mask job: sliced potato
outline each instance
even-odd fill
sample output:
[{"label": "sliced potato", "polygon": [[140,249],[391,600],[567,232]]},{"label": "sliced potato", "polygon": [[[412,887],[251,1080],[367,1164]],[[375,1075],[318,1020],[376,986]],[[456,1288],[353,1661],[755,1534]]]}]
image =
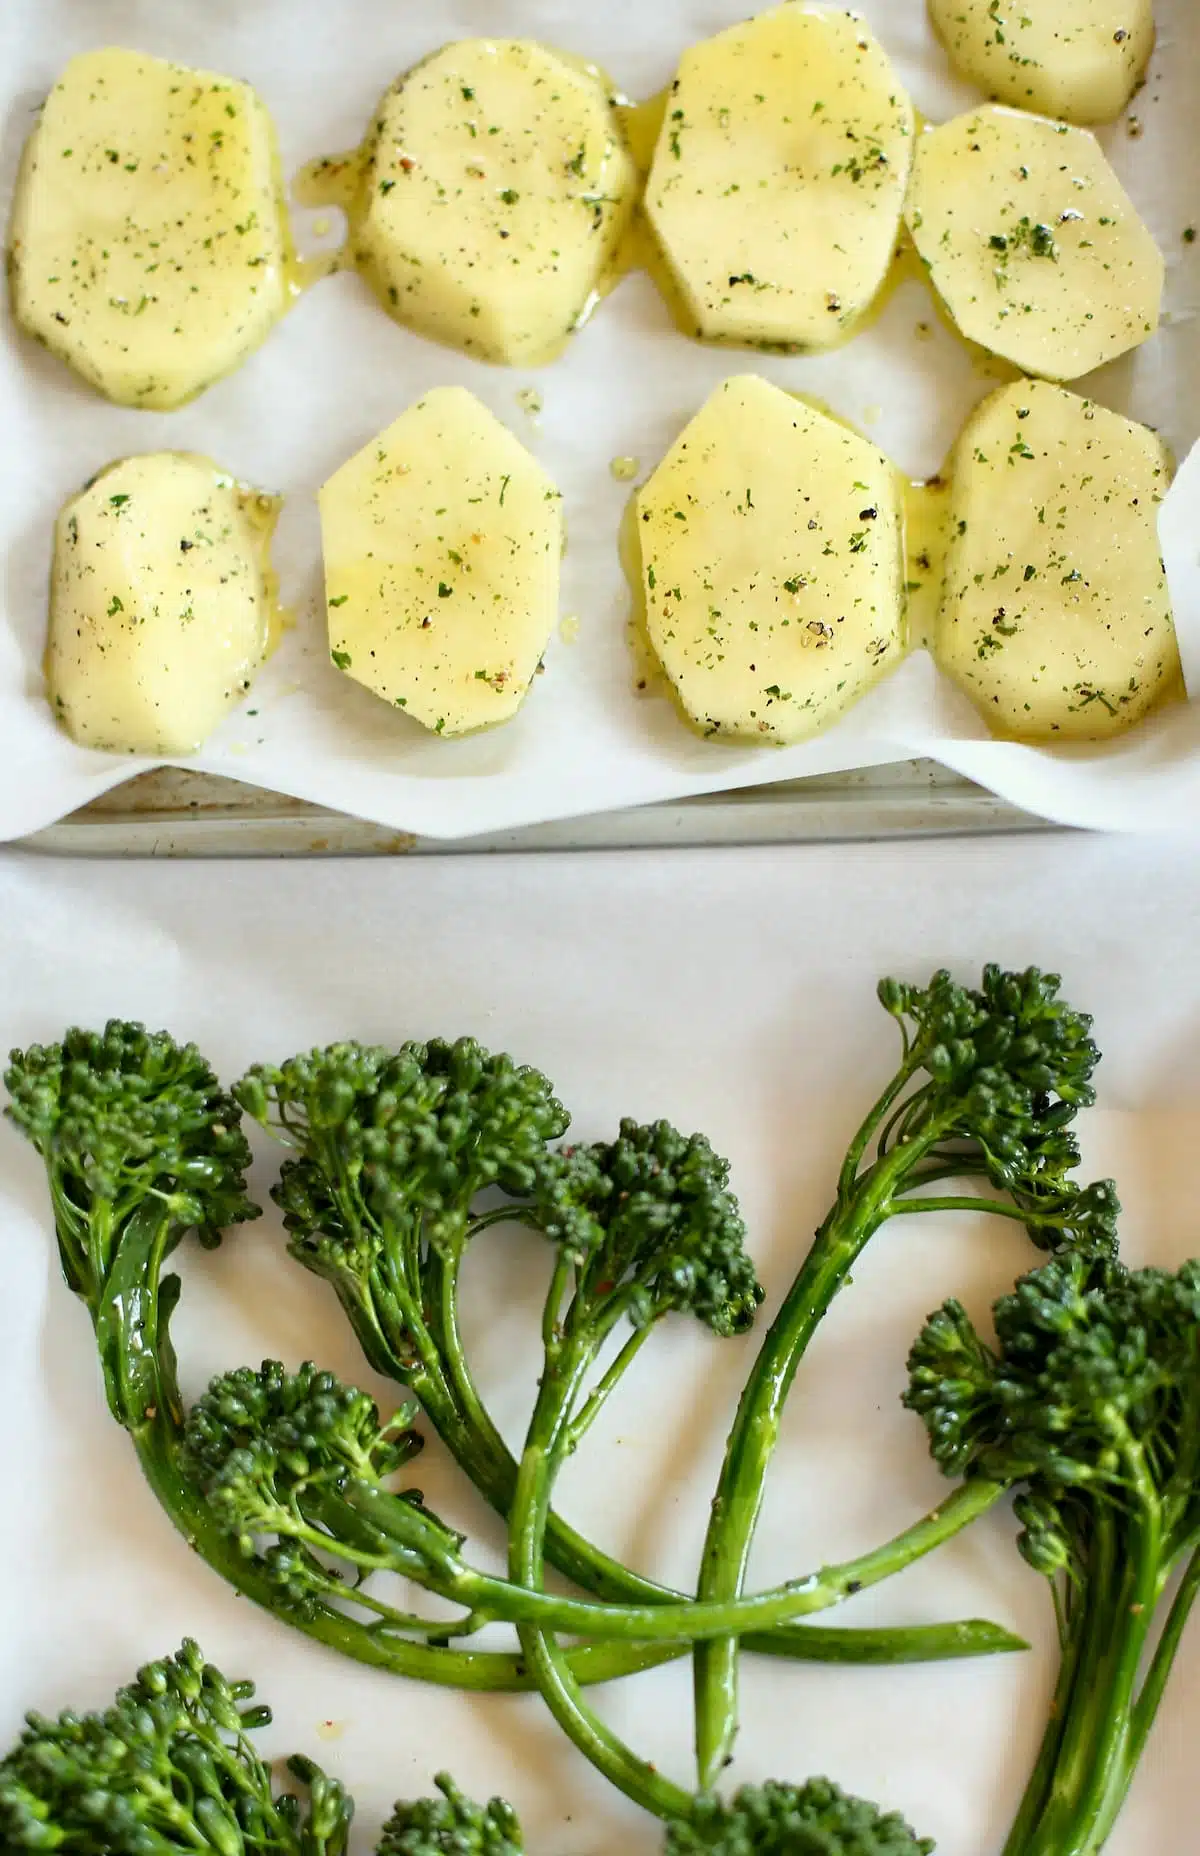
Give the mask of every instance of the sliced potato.
[{"label": "sliced potato", "polygon": [[894,468],[875,447],[840,423],[754,375],[730,379],[715,391],[638,494],[637,523],[649,640],[689,719],[707,735],[791,744],[831,724],[902,658],[904,647],[901,486]]},{"label": "sliced potato", "polygon": [[563,535],[560,492],[514,436],[467,390],[453,387],[433,390],[341,467],[319,492],[331,658],[339,669],[438,734],[456,735],[511,719],[522,703],[556,623]]},{"label": "sliced potato", "polygon": [[272,610],[269,575],[269,541],[279,502],[247,490],[208,458],[169,452],[132,457],[112,465],[63,507],[56,526],[46,670],[49,697],[61,724],[80,744],[113,752],[177,756],[195,751],[245,695],[269,648]]},{"label": "sliced potato", "polygon": [[1157,530],[1158,510],[1171,480],[1166,448],[1153,432],[1049,383],[1023,380],[988,397],[960,437],[955,463],[944,590],[934,654],[998,733],[1024,741],[1099,740],[1131,727],[1159,701],[1182,690],[1180,661]]},{"label": "sliced potato", "polygon": [[1156,41],[1152,0],[928,0],[932,23],[958,72],[995,98],[1012,106],[1082,124],[1111,122],[1120,115],[1144,74]]},{"label": "sliced potato", "polygon": [[912,160],[915,112],[886,56],[859,16],[816,10],[791,2],[690,48],[680,64],[647,186],[646,210],[700,336],[714,341],[818,350],[844,339],[874,302],[890,267]]},{"label": "sliced potato", "polygon": [[905,216],[933,285],[962,334],[1031,374],[1062,381],[1076,379],[1145,341],[1158,328],[1165,275],[1164,259],[1091,133],[997,106],[984,106],[921,136]]},{"label": "sliced potato", "polygon": [[532,42],[480,39],[451,44],[415,68],[392,89],[379,113],[357,246],[359,260],[391,314],[423,334],[490,361],[519,365],[539,364],[559,351],[591,305],[633,213],[639,178],[600,78]]},{"label": "sliced potato", "polygon": [[287,306],[289,244],[271,120],[250,86],[122,49],[104,49],[72,59],[49,96],[26,146],[12,214],[10,261],[14,310],[20,324],[102,393],[121,404],[163,410],[179,406],[234,368],[260,343]]}]

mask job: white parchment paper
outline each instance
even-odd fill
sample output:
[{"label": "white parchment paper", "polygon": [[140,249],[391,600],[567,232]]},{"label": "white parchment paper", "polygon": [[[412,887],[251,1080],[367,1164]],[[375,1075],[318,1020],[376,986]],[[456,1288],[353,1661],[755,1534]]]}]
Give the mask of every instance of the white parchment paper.
[{"label": "white parchment paper", "polygon": [[[225,1078],[318,1041],[472,1033],[551,1074],[585,1139],[605,1137],[623,1112],[705,1130],[730,1159],[773,1315],[830,1195],[845,1142],[896,1059],[896,1033],[873,999],[882,973],[920,980],[941,962],[970,978],[986,959],[1059,967],[1072,1001],[1095,1012],[1101,1104],[1082,1118],[1087,1174],[1117,1177],[1130,1258],[1174,1266],[1196,1250],[1194,1158],[1200,1136],[1200,865],[1188,846],[1086,837],[719,853],[218,866],[51,863],[9,852],[0,867],[0,1050],[126,1013],[197,1039]],[[41,1163],[15,1133],[0,1125],[0,1405],[7,1417],[0,1524],[0,1746],[8,1746],[25,1707],[100,1706],[135,1666],[192,1633],[229,1674],[253,1674],[278,1717],[264,1744],[275,1754],[307,1750],[345,1780],[359,1801],[357,1856],[365,1856],[394,1797],[423,1792],[444,1765],[476,1796],[502,1789],[522,1813],[530,1856],[656,1856],[662,1835],[574,1756],[537,1699],[435,1693],[340,1661],[232,1595],[168,1527],[105,1407],[87,1315],[60,1283]],[[900,1579],[853,1602],[859,1622],[990,1616],[1030,1639],[1032,1654],[982,1663],[872,1672],[747,1661],[735,1782],[823,1773],[905,1811],[943,1856],[997,1856],[1044,1720],[1052,1671],[1050,1598],[1016,1553],[1011,1518],[999,1513]],[[920,1423],[899,1406],[907,1347],[931,1306],[958,1293],[978,1318],[1032,1258],[1022,1233],[994,1219],[903,1219],[879,1235],[822,1329],[790,1401],[751,1574],[755,1586],[869,1546],[932,1506],[946,1485],[930,1464]],[[569,1519],[649,1575],[691,1585],[728,1423],[756,1342],[716,1342],[679,1320],[655,1337],[568,1471],[560,1502]],[[279,1217],[273,1211],[208,1258],[189,1248],[178,1337],[189,1396],[214,1372],[262,1358],[314,1359],[395,1403],[364,1365],[331,1293],[287,1259]],[[507,1437],[519,1443],[533,1398],[545,1248],[508,1230],[482,1241],[466,1272],[466,1344]],[[1191,1856],[1200,1704],[1200,1624],[1194,1621],[1110,1856]],[[606,1691],[597,1703],[625,1737],[683,1784],[690,1779],[691,1689],[685,1664]],[[433,1442],[419,1468],[429,1498],[494,1565],[501,1534]],[[254,1185],[265,1195],[281,1155],[263,1143]]]},{"label": "white parchment paper", "polygon": [[[240,477],[289,497],[277,551],[284,596],[298,620],[243,707],[188,764],[428,836],[456,837],[607,809],[929,755],[1032,811],[1073,824],[1127,829],[1171,826],[1200,812],[1200,706],[1178,707],[1114,746],[1041,751],[991,741],[971,706],[918,654],[823,738],[787,751],[706,743],[683,727],[665,696],[638,698],[625,632],[629,601],[616,544],[628,487],[609,476],[610,459],[632,455],[648,473],[717,381],[750,365],[783,386],[817,395],[869,433],[913,477],[934,474],[971,408],[993,385],[936,318],[924,284],[901,287],[874,328],[835,354],[818,358],[767,358],[705,348],[681,337],[646,277],[628,277],[555,365],[534,374],[487,368],[392,325],[357,278],[342,274],[313,289],[241,371],[174,415],[111,408],[1,319],[0,391],[0,838],[11,838],[48,824],[148,764],[78,749],[53,725],[40,677],[52,519],[61,502],[103,463],[133,451],[172,447],[207,452]],[[563,488],[570,535],[563,594],[564,628],[520,717],[502,729],[456,743],[435,739],[333,670],[327,661],[315,491],[336,466],[431,385],[466,384],[530,445]],[[70,54],[116,42],[249,78],[274,110],[288,174],[315,155],[355,145],[388,81],[446,39],[474,34],[537,36],[604,64],[627,95],[648,97],[669,80],[683,46],[744,16],[749,0],[614,0],[587,9],[563,0],[438,0],[437,4],[328,0],[7,0],[0,12],[0,195],[7,197],[32,113]],[[1104,134],[1113,159],[1169,258],[1167,323],[1150,344],[1087,381],[1085,391],[1162,429],[1181,459],[1200,433],[1200,245],[1184,245],[1183,228],[1200,219],[1195,98],[1200,92],[1200,46],[1188,0],[1158,0],[1160,41],[1149,84],[1133,106],[1141,133],[1122,123]],[[861,0],[925,116],[941,120],[976,99],[949,74],[926,22],[924,0]],[[1178,624],[1194,679],[1200,633],[1200,465],[1176,489],[1164,517]],[[530,385],[544,395],[544,413],[532,420],[516,399]],[[312,249],[314,214],[298,214],[300,245]]]}]

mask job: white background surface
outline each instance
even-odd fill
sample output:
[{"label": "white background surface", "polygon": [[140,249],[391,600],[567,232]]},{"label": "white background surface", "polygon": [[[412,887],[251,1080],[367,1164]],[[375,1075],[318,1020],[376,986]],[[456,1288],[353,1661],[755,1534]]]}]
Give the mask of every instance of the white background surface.
[{"label": "white background surface", "polygon": [[[1071,1001],[1096,1013],[1102,1105],[1084,1118],[1087,1172],[1116,1174],[1132,1257],[1174,1265],[1196,1250],[1194,1159],[1200,1140],[1200,878],[1195,845],[1053,836],[1043,840],[648,855],[197,866],[56,864],[8,853],[0,861],[0,1049],[124,1013],[197,1039],[225,1078],[319,1040],[472,1034],[547,1068],[587,1138],[607,1135],[622,1112],[702,1129],[729,1155],[773,1310],[826,1206],[848,1136],[895,1062],[895,1032],[873,1000],[882,973],[922,980],[940,963],[971,979],[985,960],[1060,968]],[[191,1632],[229,1673],[253,1673],[278,1712],[272,1747],[308,1750],[337,1771],[359,1798],[364,1852],[394,1796],[422,1790],[443,1764],[477,1795],[502,1786],[524,1814],[530,1856],[652,1856],[660,1836],[565,1747],[538,1699],[474,1699],[412,1687],[338,1661],[235,1598],[170,1533],[104,1407],[87,1318],[58,1281],[40,1162],[6,1128],[0,1132],[0,1404],[8,1414],[0,1537],[0,1741],[8,1742],[25,1706],[100,1705],[139,1662]],[[822,1773],[906,1811],[946,1856],[995,1856],[1039,1734],[1050,1672],[1048,1594],[1015,1553],[1010,1520],[998,1514],[931,1561],[842,1613],[859,1621],[991,1616],[1032,1637],[1039,1653],[984,1665],[847,1673],[748,1660],[737,1780]],[[1032,1256],[1022,1236],[995,1221],[907,1219],[880,1234],[802,1369],[775,1467],[753,1575],[756,1586],[865,1547],[934,1504],[941,1489],[917,1421],[898,1407],[906,1349],[928,1309],[955,1292],[980,1316]],[[726,1428],[755,1343],[716,1343],[678,1322],[656,1337],[572,1468],[561,1495],[568,1516],[648,1573],[691,1584]],[[276,1354],[294,1364],[309,1356],[363,1382],[356,1345],[327,1293],[285,1257],[278,1219],[270,1214],[211,1259],[187,1254],[180,1341],[188,1390],[218,1369]],[[529,1409],[545,1251],[511,1247],[508,1233],[484,1240],[468,1271],[469,1339],[483,1380],[515,1442]],[[1193,1846],[1200,1644],[1193,1627],[1112,1856],[1188,1856]],[[603,1697],[614,1723],[685,1784],[691,1775],[688,1668],[680,1664]],[[493,1552],[501,1538],[456,1474],[436,1475],[436,1444],[420,1473],[435,1502]],[[264,1193],[279,1156],[268,1149],[255,1179]]]},{"label": "white background surface", "polygon": [[[1200,708],[1180,709],[1108,748],[1041,752],[989,741],[975,712],[918,654],[825,737],[784,752],[705,742],[682,725],[665,696],[638,700],[625,635],[629,598],[615,544],[629,485],[612,481],[609,460],[634,455],[648,472],[719,380],[751,366],[785,387],[814,394],[862,428],[914,477],[936,473],[970,409],[994,384],[938,321],[928,289],[915,283],[898,290],[873,328],[829,357],[784,359],[702,347],[681,337],[647,277],[628,277],[556,364],[535,373],[487,368],[393,325],[357,278],[341,274],[310,291],[246,366],[179,414],[150,414],[108,406],[0,317],[0,814],[0,839],[29,833],[75,808],[145,764],[79,750],[54,726],[40,678],[51,529],[58,506],[103,463],[132,451],[179,447],[208,453],[241,478],[289,497],[277,548],[285,599],[299,619],[243,708],[190,764],[423,835],[452,837],[730,787],[930,754],[1028,809],[1072,822],[1125,828],[1186,822],[1200,811]],[[576,642],[555,638],[530,700],[512,725],[460,742],[437,740],[332,669],[327,660],[314,492],[339,464],[432,385],[468,385],[534,449],[563,489],[570,537],[561,610],[581,620]],[[601,62],[626,94],[647,98],[669,81],[684,46],[743,17],[750,0],[617,0],[586,9],[562,0],[442,0],[422,5],[366,0],[6,0],[0,12],[0,211],[36,108],[70,54],[105,43],[122,43],[252,80],[276,115],[287,176],[312,157],[355,145],[392,77],[445,40],[478,33],[530,35]],[[1188,0],[1157,0],[1161,39],[1150,83],[1134,105],[1145,132],[1133,140],[1122,123],[1103,136],[1169,260],[1168,324],[1148,345],[1088,380],[1083,390],[1162,428],[1180,458],[1200,433],[1200,346],[1193,317],[1200,294],[1200,246],[1183,247],[1182,228],[1194,219],[1200,48]],[[979,100],[951,79],[918,0],[861,0],[922,114],[936,122]],[[1181,497],[1172,575],[1189,670],[1200,654],[1199,484]],[[517,394],[536,384],[546,405],[536,425],[518,408]],[[297,215],[302,245],[317,215]]]}]

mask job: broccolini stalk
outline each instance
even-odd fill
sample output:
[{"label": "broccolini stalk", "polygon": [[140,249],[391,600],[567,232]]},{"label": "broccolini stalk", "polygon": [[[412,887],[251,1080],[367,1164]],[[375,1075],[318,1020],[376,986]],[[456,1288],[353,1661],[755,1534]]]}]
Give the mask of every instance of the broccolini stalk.
[{"label": "broccolini stalk", "polygon": [[[979,992],[959,986],[943,970],[924,989],[884,980],[879,989],[880,1002],[901,1028],[901,1065],[854,1138],[842,1169],[836,1199],[760,1349],[731,1428],[704,1547],[697,1596],[704,1601],[728,1600],[742,1588],[765,1488],[765,1479],[797,1368],[823,1317],[871,1238],[886,1221],[898,1215],[970,1208],[1019,1220],[1039,1247],[1053,1250],[1064,1244],[1112,1252],[1118,1204],[1110,1181],[1080,1189],[1069,1176],[1080,1155],[1068,1124],[1095,1099],[1091,1080],[1100,1055],[1089,1035],[1091,1021],[1059,999],[1059,979],[1031,969],[1021,975],[986,967]],[[696,1745],[701,1786],[710,1790],[728,1760],[736,1731],[738,1646],[733,1638],[699,1644],[695,1653]],[[949,1179],[984,1179],[1004,1194],[1002,1202],[928,1194],[928,1188]]]},{"label": "broccolini stalk", "polygon": [[[727,1168],[702,1137],[685,1138],[665,1122],[644,1128],[626,1120],[615,1143],[564,1150],[546,1176],[535,1217],[558,1252],[543,1316],[543,1370],[522,1456],[509,1522],[509,1570],[512,1581],[540,1593],[544,1575],[544,1532],[555,1480],[654,1327],[671,1312],[691,1313],[722,1338],[744,1332],[751,1322],[763,1295],[744,1245],[744,1225],[726,1186]],[[520,1624],[520,1641],[539,1688],[562,1729],[607,1778],[643,1807],[668,1820],[689,1817],[693,1802],[651,1765],[635,1756],[589,1709],[552,1630]],[[904,1534],[848,1565],[796,1582],[788,1589],[806,1606],[834,1602],[900,1570],[985,1512],[1004,1491],[979,1479]],[[629,1330],[611,1365],[596,1379],[598,1356],[620,1330]],[[720,1614],[696,1603],[691,1608],[691,1635]]]},{"label": "broccolini stalk", "polygon": [[994,1309],[995,1349],[980,1338],[960,1304],[949,1302],[931,1318],[912,1350],[907,1402],[925,1421],[934,1457],[947,1475],[1001,1479],[1025,1486],[1016,1503],[1022,1555],[1051,1582],[1061,1641],[1059,1681],[1043,1745],[1005,1848],[1005,1856],[1095,1856],[1111,1834],[1154,1721],[1200,1581],[1200,1265],[1190,1261],[1176,1275],[1150,1269],[1129,1273],[1113,1260],[1065,1253],[1023,1279]]},{"label": "broccolini stalk", "polygon": [[[508,1517],[518,1469],[474,1382],[459,1335],[458,1288],[462,1261],[472,1239],[498,1222],[537,1222],[533,1206],[543,1174],[559,1165],[545,1145],[567,1128],[568,1116],[542,1073],[464,1040],[406,1044],[395,1052],[348,1042],[308,1052],[277,1066],[254,1066],[233,1090],[244,1110],[295,1150],[272,1194],[284,1212],[291,1253],[303,1266],[333,1286],[372,1368],[410,1390],[457,1461],[493,1508]],[[971,1620],[918,1627],[839,1629],[799,1625],[746,1634],[743,1646],[758,1652],[818,1661],[877,1664],[974,1656],[1014,1647],[1015,1641],[984,1622]],[[691,1597],[645,1579],[604,1554],[551,1511],[546,1520],[546,1557],[584,1590],[620,1606],[681,1605]],[[500,1188],[515,1202],[510,1208],[476,1211],[476,1201],[487,1188]]]},{"label": "broccolini stalk", "polygon": [[75,1856],[172,1856],[173,1852],[213,1852],[215,1856],[346,1856],[353,1804],[341,1787],[307,1759],[293,1758],[288,1768],[306,1794],[275,1794],[270,1771],[247,1735],[271,1720],[269,1707],[252,1705],[253,1683],[228,1682],[189,1639],[174,1656],[145,1666],[101,1714],[62,1713],[56,1720],[31,1713],[17,1744],[0,1763],[0,1839],[6,1852],[64,1850]]},{"label": "broccolini stalk", "polygon": [[[484,1574],[461,1557],[463,1540],[425,1507],[418,1492],[392,1493],[385,1483],[418,1453],[423,1439],[409,1428],[416,1408],[407,1404],[385,1423],[370,1397],[309,1364],[290,1375],[279,1362],[267,1361],[257,1372],[244,1368],[218,1376],[187,1417],[185,1458],[216,1522],[277,1585],[287,1604],[350,1600],[388,1629],[458,1640],[497,1620],[597,1638],[674,1643],[821,1610],[878,1580],[956,1531],[992,1500],[983,1481],[953,1495],[928,1522],[845,1566],[831,1566],[763,1594],[708,1608],[687,1600],[673,1606],[625,1607],[554,1596]],[[373,1574],[397,1574],[461,1609],[460,1619],[431,1621],[399,1613],[365,1583]],[[996,1647],[1018,1647],[996,1632]]]},{"label": "broccolini stalk", "polygon": [[[465,1653],[409,1639],[407,1619],[377,1616],[371,1625],[349,1615],[338,1595],[289,1570],[286,1548],[264,1563],[245,1558],[215,1519],[183,1458],[183,1408],[168,1323],[181,1291],[178,1276],[162,1276],[164,1262],[190,1230],[209,1247],[219,1242],[221,1228],[258,1215],[245,1193],[244,1170],[250,1159],[237,1105],[220,1091],[213,1072],[194,1046],[115,1020],[101,1034],[72,1029],[60,1044],[13,1053],[5,1080],[11,1099],[6,1114],[41,1154],[46,1167],[64,1276],[92,1315],[110,1410],[131,1437],[144,1474],[166,1514],[190,1545],[228,1583],[301,1631],[357,1661],[421,1680],[467,1689],[523,1689],[532,1686],[520,1658],[493,1653]],[[572,1653],[580,1681],[605,1681],[661,1661],[671,1652],[659,1648],[586,1646]]]}]

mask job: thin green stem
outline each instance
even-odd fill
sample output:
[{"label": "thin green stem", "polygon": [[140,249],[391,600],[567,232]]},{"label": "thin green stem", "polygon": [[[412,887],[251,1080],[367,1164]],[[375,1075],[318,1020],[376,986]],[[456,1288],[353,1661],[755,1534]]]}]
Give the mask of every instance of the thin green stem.
[{"label": "thin green stem", "polygon": [[1129,1761],[1131,1770],[1136,1769],[1155,1721],[1172,1668],[1200,1588],[1200,1549],[1191,1554],[1182,1581],[1169,1610],[1161,1635],[1135,1704],[1129,1744]]},{"label": "thin green stem", "polygon": [[[615,1787],[652,1814],[669,1819],[689,1816],[693,1805],[689,1796],[631,1751],[588,1706],[574,1681],[564,1652],[550,1633],[525,1624],[519,1628],[521,1647],[538,1687],[555,1721],[576,1747]],[[578,1386],[587,1363],[587,1351],[581,1347],[543,1375],[523,1451],[510,1520],[509,1579],[536,1594],[544,1578],[544,1533],[554,1479],[566,1453],[565,1440],[571,1409],[571,1388]]]},{"label": "thin green stem", "polygon": [[1002,1856],[1023,1856],[1029,1838],[1044,1812],[1071,1703],[1086,1630],[1091,1616],[1090,1607],[1079,1593],[1071,1593],[1066,1635],[1062,1635],[1060,1603],[1055,1589],[1055,1612],[1060,1621],[1061,1646],[1059,1667],[1047,1722],[1033,1769],[1026,1784],[1019,1809],[1008,1834]]},{"label": "thin green stem", "polygon": [[[901,1066],[887,1087],[868,1112],[851,1141],[839,1176],[838,1193],[839,1198],[847,1197],[854,1191],[862,1161],[873,1139],[877,1137],[887,1114],[908,1084],[917,1066],[907,1048]],[[902,1104],[899,1113],[903,1113],[906,1105]]]},{"label": "thin green stem", "polygon": [[1139,1668],[1153,1619],[1161,1545],[1157,1514],[1153,1508],[1140,1513],[1134,1526],[1123,1525],[1103,1510],[1096,1516],[1087,1582],[1096,1610],[1084,1626],[1084,1644],[1044,1809],[1019,1856],[1095,1856],[1103,1848],[1125,1797],[1131,1777],[1130,1750],[1134,1702]]},{"label": "thin green stem", "polygon": [[[370,1483],[349,1481],[338,1498],[322,1505],[336,1536],[332,1543],[314,1529],[302,1535],[309,1546],[333,1545],[338,1552],[336,1508],[340,1500],[391,1545],[392,1563],[386,1548],[364,1553],[357,1545],[345,1549],[347,1559],[372,1570],[396,1570],[473,1614],[594,1639],[684,1642],[740,1633],[752,1625],[760,1629],[832,1608],[923,1558],[989,1511],[1006,1492],[1006,1486],[976,1477],[956,1488],[935,1510],[879,1546],[848,1561],[830,1565],[762,1593],[710,1603],[688,1601],[675,1606],[622,1607],[557,1597],[527,1583],[527,1573],[502,1581],[468,1566],[438,1542],[439,1568],[431,1557],[416,1570],[421,1534],[431,1526],[418,1509]],[[523,1460],[529,1465],[512,1516],[522,1565],[529,1564],[532,1537],[540,1555],[540,1529],[553,1476],[565,1452],[549,1453],[532,1436]]]},{"label": "thin green stem", "polygon": [[[764,1495],[767,1470],[779,1436],[785,1405],[800,1363],[818,1325],[870,1239],[889,1214],[892,1201],[908,1173],[938,1137],[938,1130],[930,1129],[924,1146],[897,1147],[851,1184],[849,1198],[839,1200],[820,1230],[761,1348],[742,1395],[729,1436],[704,1546],[696,1597],[703,1601],[729,1600],[741,1591]],[[717,1640],[697,1647],[694,1664],[697,1757],[701,1789],[712,1791],[729,1756],[736,1731],[738,1646],[734,1639]],[[885,1108],[896,1092],[884,1096]],[[861,1133],[855,1144],[866,1145]]]},{"label": "thin green stem", "polygon": [[[877,1666],[1007,1653],[1026,1647],[1022,1640],[986,1621],[966,1620],[942,1624],[894,1628],[780,1626],[768,1633],[750,1632],[742,1637],[742,1649],[765,1655],[825,1663]],[[450,1385],[475,1442],[468,1458],[458,1458],[479,1491],[503,1519],[508,1519],[517,1477],[517,1464],[493,1421],[474,1380],[459,1330],[457,1285],[460,1256],[433,1253],[427,1271],[427,1305]],[[582,1536],[552,1509],[546,1517],[545,1556],[557,1569],[595,1597],[620,1606],[689,1603],[689,1594],[658,1584],[629,1569]],[[431,1410],[429,1416],[445,1442],[449,1441]],[[404,1382],[398,1370],[389,1375]]]},{"label": "thin green stem", "polygon": [[598,1417],[609,1397],[652,1334],[654,1324],[648,1323],[633,1331],[611,1364],[569,1425],[567,1448],[568,1454],[574,1451]]}]

